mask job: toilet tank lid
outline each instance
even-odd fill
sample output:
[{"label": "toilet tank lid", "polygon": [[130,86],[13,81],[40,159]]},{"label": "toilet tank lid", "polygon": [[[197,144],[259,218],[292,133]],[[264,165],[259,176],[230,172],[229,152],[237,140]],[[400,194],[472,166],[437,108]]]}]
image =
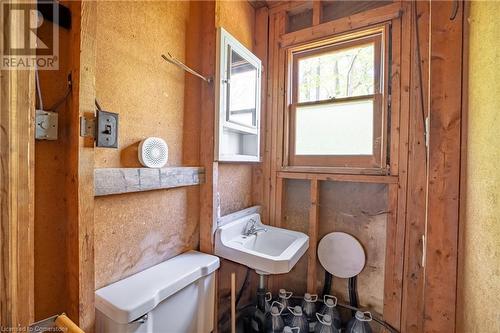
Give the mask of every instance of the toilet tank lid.
[{"label": "toilet tank lid", "polygon": [[178,291],[202,277],[213,273],[219,266],[219,258],[215,256],[195,251],[189,251],[131,276],[102,288],[95,292],[95,303],[98,310],[115,322],[123,324],[129,323],[139,318],[153,309],[161,302]]}]

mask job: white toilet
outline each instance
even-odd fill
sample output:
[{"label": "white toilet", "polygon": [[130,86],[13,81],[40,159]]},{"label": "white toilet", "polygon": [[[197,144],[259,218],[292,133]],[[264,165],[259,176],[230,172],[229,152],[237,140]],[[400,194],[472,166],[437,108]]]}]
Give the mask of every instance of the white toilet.
[{"label": "white toilet", "polygon": [[215,279],[214,273],[220,265],[218,257],[194,251],[189,251],[134,275],[100,289],[96,291],[96,333],[210,333],[214,328]]}]

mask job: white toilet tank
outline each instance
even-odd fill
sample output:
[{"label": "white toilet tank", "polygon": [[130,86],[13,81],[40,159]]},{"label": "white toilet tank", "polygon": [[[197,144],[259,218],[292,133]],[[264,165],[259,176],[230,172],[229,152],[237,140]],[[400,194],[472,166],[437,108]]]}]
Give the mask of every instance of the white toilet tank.
[{"label": "white toilet tank", "polygon": [[214,256],[194,251],[189,251],[129,277],[100,289],[96,291],[96,333],[208,333],[214,330],[215,281],[214,273],[219,267],[219,258]]}]

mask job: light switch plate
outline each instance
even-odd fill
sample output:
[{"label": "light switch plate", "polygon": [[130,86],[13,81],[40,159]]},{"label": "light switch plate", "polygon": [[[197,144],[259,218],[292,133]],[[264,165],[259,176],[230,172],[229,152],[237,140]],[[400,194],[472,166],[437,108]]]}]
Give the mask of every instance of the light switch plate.
[{"label": "light switch plate", "polygon": [[97,147],[116,148],[118,147],[118,115],[119,114],[105,111],[97,111],[97,117],[96,145]]},{"label": "light switch plate", "polygon": [[35,138],[39,140],[57,140],[58,136],[58,113],[54,112],[42,110],[36,110],[35,117]]}]

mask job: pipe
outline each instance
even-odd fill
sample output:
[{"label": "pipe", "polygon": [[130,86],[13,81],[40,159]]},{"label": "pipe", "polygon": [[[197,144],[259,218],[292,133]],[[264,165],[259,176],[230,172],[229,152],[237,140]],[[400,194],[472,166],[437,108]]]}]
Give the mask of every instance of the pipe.
[{"label": "pipe", "polygon": [[325,280],[323,289],[322,293],[323,297],[325,295],[329,295],[330,293],[332,283],[333,275],[327,271],[325,270]]}]

